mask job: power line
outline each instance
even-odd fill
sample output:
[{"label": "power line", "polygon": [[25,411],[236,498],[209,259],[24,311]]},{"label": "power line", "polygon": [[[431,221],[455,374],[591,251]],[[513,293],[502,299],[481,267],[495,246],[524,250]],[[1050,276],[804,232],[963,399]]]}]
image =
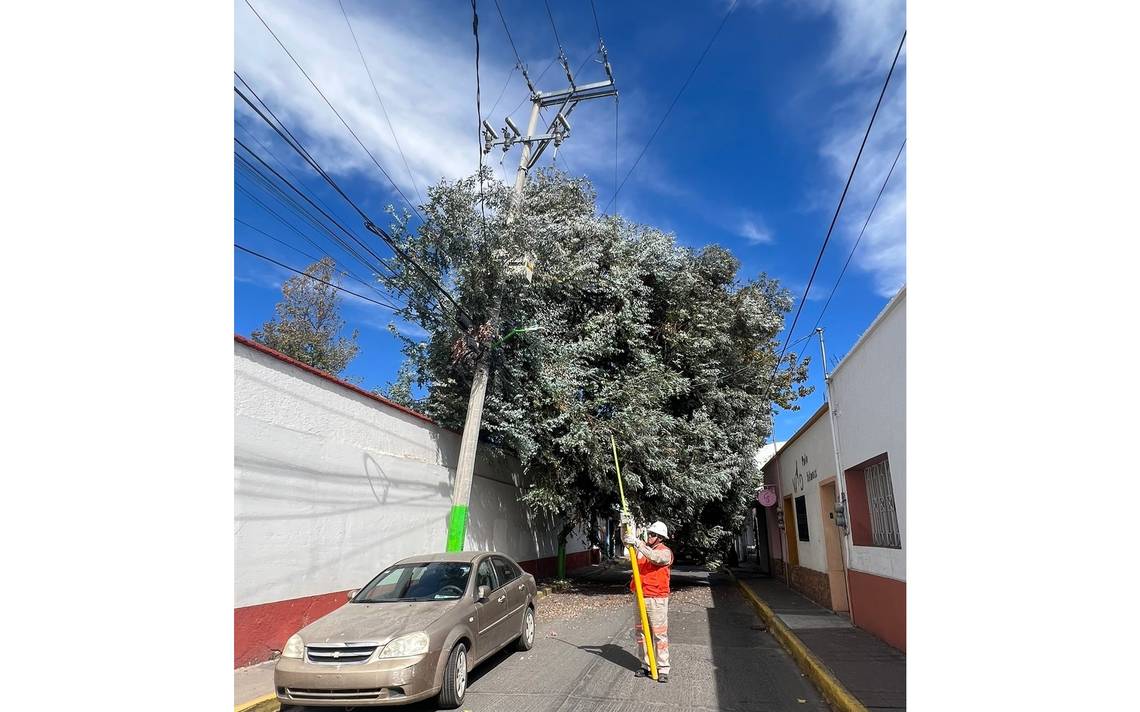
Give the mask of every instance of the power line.
[{"label": "power line", "polygon": [[[730,379],[741,373],[751,367],[751,365],[745,366],[731,373],[718,378],[715,383],[718,384],[727,379]],[[811,338],[815,334],[810,334],[802,338],[791,344],[792,347]]]},{"label": "power line", "polygon": [[394,305],[375,300],[347,289],[345,288],[289,266],[274,259],[254,251],[237,243],[233,243],[235,247],[243,251],[283,268],[341,291],[345,292],[365,301],[396,311],[401,308]]},{"label": "power line", "polygon": [[[235,71],[235,75],[269,112],[277,123],[270,121],[260,109],[235,85],[234,90],[255,112],[265,122],[284,140],[307,161],[314,170],[349,203],[365,222],[365,227],[384,240],[397,256],[409,263],[441,293],[470,324],[473,320],[458,304],[445,289],[441,286],[413,259],[404,253],[387,232],[375,224],[367,214],[350,198],[309,153],[300,142],[239,74]],[[264,164],[280,178],[278,173],[259,158],[257,159]],[[313,203],[294,187],[308,202]],[[284,138],[287,132],[289,139]],[[466,328],[461,322],[460,327]],[[355,241],[355,236],[349,233]]]},{"label": "power line", "polygon": [[[252,201],[282,224],[318,250],[323,251],[322,247],[313,239],[298,229],[241,185],[236,185],[237,189],[246,195],[248,199]],[[339,242],[335,242],[338,246],[352,257],[362,263],[370,272],[375,273],[371,265],[357,254],[344,246]],[[246,225],[260,232],[268,237],[273,237],[256,228]],[[235,216],[235,221],[247,225],[241,219]]]},{"label": "power line", "polygon": [[483,118],[490,119],[495,110],[504,97],[511,80],[515,71],[518,71],[518,65],[512,68],[507,77],[500,92],[496,101]]},{"label": "power line", "polygon": [[484,192],[484,154],[482,147],[481,127],[482,122],[481,99],[480,56],[479,20],[476,0],[471,0],[472,14],[472,27],[475,43],[476,104],[476,127],[479,180],[479,202],[482,221],[481,229],[482,239],[486,241],[486,222]]},{"label": "power line", "polygon": [[[323,231],[344,251],[355,258],[375,275],[377,271],[371,264],[304,207],[285,194],[252,164],[235,152],[235,157],[244,164],[245,168],[255,174],[277,199],[315,227]],[[406,277],[400,277],[387,263],[352,232],[326,213],[318,208],[319,211],[354,242],[362,248],[382,266],[387,268],[392,279],[399,279],[410,288],[404,291],[398,287],[394,290],[411,299],[410,283]],[[265,163],[263,159],[235,138],[252,156],[272,171],[277,178],[312,205],[312,200]],[[255,198],[255,202],[285,225],[298,234],[302,234],[289,222]],[[443,306],[437,298],[436,302]]]},{"label": "power line", "polygon": [[[303,206],[288,195],[243,157],[235,153],[235,157],[239,160],[239,167],[256,180],[265,191],[307,223],[329,237],[333,243],[345,253],[360,263],[371,274],[379,280],[379,272],[376,267]],[[242,192],[257,205],[283,225],[311,244],[319,250],[323,249],[294,225],[240,185],[235,185],[237,189]],[[378,264],[388,270],[387,276],[393,279],[397,279],[397,273],[381,258]],[[407,289],[389,286],[394,292],[410,298],[411,292]],[[345,232],[359,245],[366,248],[360,240],[342,226],[337,224],[340,229]],[[382,296],[389,296],[383,294],[373,286],[373,291]],[[403,279],[404,284],[408,284],[407,280]]]},{"label": "power line", "polygon": [[362,62],[394,141],[403,161],[408,174],[409,180],[416,192],[417,199],[421,204],[424,202],[406,156],[398,139],[390,118],[388,114],[368,65],[366,61],[342,1],[338,0],[341,10]]},{"label": "power line", "polygon": [[[242,166],[263,182],[268,183],[275,198],[294,211],[300,217],[327,234],[334,244],[357,261],[375,277],[379,278],[377,271],[370,263],[302,206],[283,193],[264,176],[257,173],[256,168],[247,162],[248,166]],[[279,222],[311,245],[319,251],[325,251],[321,246],[278,213],[240,185],[236,185],[237,189]],[[445,319],[433,311],[416,307],[415,311],[421,319],[438,323]],[[379,296],[389,299],[393,299],[392,295],[383,293],[372,284],[351,272],[346,273],[368,287]],[[296,248],[263,231],[251,226],[235,217],[234,219],[250,228],[295,250]],[[387,287],[410,300],[411,292],[397,287]],[[397,278],[397,274],[388,267],[392,277]],[[237,156],[240,160],[244,161],[243,157]]]},{"label": "power line", "polygon": [[[277,199],[315,227],[323,231],[344,251],[359,261],[371,272],[376,273],[374,267],[309,211],[285,194],[252,164],[235,152],[235,157],[250,171],[256,175]],[[378,262],[382,266],[387,268],[392,279],[397,279],[397,273],[388,265],[386,261],[373,251],[351,231],[318,207],[318,211]],[[310,204],[315,206],[312,200],[294,185],[284,178],[248,147],[235,138],[236,142],[273,173],[281,181]],[[270,208],[254,198],[255,202],[289,228],[301,234],[296,228]],[[411,292],[397,288],[397,292],[411,298]],[[401,279],[410,289],[410,284],[406,277]],[[442,304],[437,298],[437,303]]]},{"label": "power line", "polygon": [[276,122],[270,120],[236,85],[233,89],[244,102],[292,148],[301,155],[312,168],[365,220],[370,220],[367,215],[332,179],[308,152],[300,142],[288,129],[285,125],[268,107],[265,103],[249,86],[239,73],[235,72],[235,76],[246,86],[261,105],[265,106]]},{"label": "power line", "polygon": [[309,75],[252,4],[249,0],[245,0],[246,3],[277,42],[341,122],[404,201],[422,221],[427,222],[420,213],[413,202],[406,197],[395,182],[335,107],[316,83]]},{"label": "power line", "polygon": [[726,13],[700,56],[646,143],[642,150],[602,212],[606,212],[616,199],[618,194],[630,177],[675,106],[721,32],[729,17],[737,6],[738,0],[734,0]]},{"label": "power line", "polygon": [[590,0],[590,2],[596,29],[600,43],[601,41],[601,34],[596,7],[594,0]]},{"label": "power line", "polygon": [[[269,165],[258,154],[238,139],[233,139],[254,158],[268,169],[279,179],[305,200],[315,207],[329,221],[352,239],[373,258],[382,263],[383,259],[375,252],[358,238],[338,221],[314,203],[310,198],[277,172],[273,167]],[[236,154],[238,158],[242,159],[241,154]]]},{"label": "power line", "polygon": [[[531,94],[538,93],[528,74],[527,69],[515,44],[504,15],[498,0],[494,0],[497,11],[516,59],[516,68],[520,69],[523,77]],[[489,114],[493,112],[495,108],[492,108]]]},{"label": "power line", "polygon": [[[276,116],[273,117],[282,125],[280,129],[266,117],[236,85],[233,90],[268,124],[285,140],[282,129],[288,132],[293,142],[285,141],[296,151],[305,158],[317,173],[352,206],[365,222],[365,227],[384,240],[397,256],[414,267],[441,294],[455,307],[456,313],[463,316],[470,324],[473,320],[440,284],[433,278],[412,258],[405,253],[386,231],[376,225],[366,213],[351,199],[308,152]],[[235,138],[235,140],[280,178],[284,180],[275,170],[254,154],[250,149]],[[293,186],[294,190],[312,204],[310,199]],[[249,85],[235,72],[241,82],[249,89]],[[326,218],[333,219],[318,208]],[[258,101],[265,105],[259,96]],[[349,234],[355,239],[355,235]]]},{"label": "power line", "polygon": [[853,163],[848,177],[823,243],[820,249],[807,284],[801,297],[792,323],[779,358],[773,371],[773,378],[783,358],[805,303],[821,261],[837,221],[867,141],[899,57],[906,38],[905,29],[902,37],[869,122],[858,152]]},{"label": "power line", "polygon": [[880,189],[863,225],[858,237],[850,251],[846,261],[832,289],[830,294],[813,327],[813,332],[819,325],[824,316],[854,254],[870,221],[892,175],[906,144],[906,139],[904,138]]},{"label": "power line", "polygon": [[[262,141],[241,121],[235,117],[235,123],[254,141],[269,155],[274,158],[284,171],[300,185],[305,185],[301,178],[296,175],[289,167],[287,162],[280,157],[272,148]],[[315,201],[331,213],[334,212],[318,195],[314,194]]]},{"label": "power line", "polygon": [[553,32],[561,53],[563,47],[558,34],[554,19],[552,15],[548,0],[544,0],[544,2]]},{"label": "power line", "polygon": [[[234,221],[255,232],[305,257],[313,262],[319,262],[323,259],[334,259],[327,254],[317,258],[282,239],[262,230],[251,224],[235,216]],[[335,271],[343,276],[350,278],[364,286],[376,291],[374,286],[346,269],[337,268]],[[314,242],[309,240],[310,243],[319,250],[321,248]]]},{"label": "power line", "polygon": [[[362,256],[342,238],[311,212],[285,192],[275,183],[241,155],[235,152],[235,157],[239,162],[239,168],[252,178],[270,195],[305,222],[327,236],[337,247],[360,263],[374,276],[379,278],[379,272],[374,265]],[[251,200],[283,225],[314,246],[321,250],[309,237],[282,216],[240,185],[234,185],[237,189],[245,194]],[[336,225],[358,244],[367,249],[359,238],[337,223]],[[384,259],[379,259],[379,266],[386,268],[393,278],[396,274]]]}]

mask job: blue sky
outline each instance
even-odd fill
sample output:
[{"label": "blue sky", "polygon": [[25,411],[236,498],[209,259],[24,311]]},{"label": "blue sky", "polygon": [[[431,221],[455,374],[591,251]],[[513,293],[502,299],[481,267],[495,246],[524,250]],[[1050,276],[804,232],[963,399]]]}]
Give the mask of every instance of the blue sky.
[{"label": "blue sky", "polygon": [[[724,245],[740,259],[742,279],[766,272],[801,296],[905,24],[905,3],[856,0],[768,0],[738,3],[703,63],[616,200],[617,210],[628,217],[673,232],[685,246]],[[413,201],[431,182],[473,173],[478,162],[474,86],[474,45],[469,2],[344,2],[393,127],[387,125],[337,1],[253,0],[254,5],[396,183]],[[731,4],[720,0],[657,3],[596,1],[601,29],[621,94],[615,153],[615,103],[603,99],[579,106],[572,117],[573,133],[557,155],[560,167],[593,179],[603,206],[614,192],[615,156],[620,180],[625,176]],[[362,207],[379,222],[386,204],[404,202],[246,5],[235,2],[235,68]],[[842,357],[905,280],[905,150],[824,319],[829,356]],[[906,133],[906,51],[905,47],[793,339],[810,333]],[[527,93],[493,0],[479,1],[483,111],[497,128]],[[359,329],[360,354],[347,371],[372,389],[392,380],[402,357],[387,327],[393,316],[383,308],[346,296],[343,312],[349,327]],[[235,251],[235,333],[247,335],[270,318],[287,271]],[[519,52],[535,80],[557,55],[558,47],[543,3],[499,0]],[[265,145],[347,225],[357,228],[361,221],[235,98],[235,135],[269,158]],[[550,0],[557,30],[573,69],[594,53],[598,41],[589,0]],[[313,255],[318,251],[236,189],[234,216]],[[778,414],[776,439],[786,440],[824,400],[818,357],[811,367],[816,393],[801,402],[801,411]],[[301,269],[309,259],[235,222],[235,241]],[[239,173],[234,181],[287,218],[358,276],[365,272]],[[562,88],[566,79],[556,63],[539,82],[540,91]],[[509,172],[519,159],[517,147],[510,154],[493,151],[488,164]],[[600,65],[592,61],[577,79],[584,82],[603,78]],[[521,106],[510,115],[524,128],[529,107]],[[346,278],[343,286],[373,296],[367,288]],[[417,327],[397,324],[411,334]]]}]

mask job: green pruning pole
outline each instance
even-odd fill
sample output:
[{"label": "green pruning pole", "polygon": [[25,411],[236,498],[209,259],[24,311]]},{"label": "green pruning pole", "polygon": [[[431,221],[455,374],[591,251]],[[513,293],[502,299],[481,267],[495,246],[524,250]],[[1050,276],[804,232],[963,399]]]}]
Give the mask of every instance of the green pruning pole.
[{"label": "green pruning pole", "polygon": [[[645,646],[650,665],[651,678],[656,681],[658,679],[658,675],[652,630],[649,625],[640,576],[636,558],[637,554],[635,547],[631,545],[628,548],[632,572]],[[616,447],[616,441],[611,433],[611,440],[618,480],[622,509],[621,519],[622,517],[623,539],[626,526],[631,525],[633,520],[626,503]]]}]

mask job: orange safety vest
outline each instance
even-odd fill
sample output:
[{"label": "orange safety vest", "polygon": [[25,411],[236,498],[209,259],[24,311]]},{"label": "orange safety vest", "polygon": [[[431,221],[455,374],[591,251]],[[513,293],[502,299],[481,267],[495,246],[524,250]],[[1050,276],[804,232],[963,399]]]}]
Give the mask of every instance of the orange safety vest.
[{"label": "orange safety vest", "polygon": [[[673,562],[673,554],[664,543],[659,541],[652,549],[656,551],[669,551],[669,563],[661,566],[656,565],[647,559],[639,552],[637,556],[637,563],[642,585],[643,595],[648,598],[657,598],[668,597],[670,592],[669,584],[671,567]],[[636,593],[636,588],[631,577],[630,590]]]}]

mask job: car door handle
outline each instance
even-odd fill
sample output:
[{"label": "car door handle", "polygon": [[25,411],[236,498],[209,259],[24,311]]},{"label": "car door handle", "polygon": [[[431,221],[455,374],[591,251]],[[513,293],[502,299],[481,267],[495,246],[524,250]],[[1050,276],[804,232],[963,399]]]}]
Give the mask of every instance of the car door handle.
[{"label": "car door handle", "polygon": [[502,602],[507,598],[505,597],[507,596],[503,595],[496,600],[501,603]]},{"label": "car door handle", "polygon": [[525,588],[525,584],[522,584],[518,586],[518,590],[524,590]]}]

